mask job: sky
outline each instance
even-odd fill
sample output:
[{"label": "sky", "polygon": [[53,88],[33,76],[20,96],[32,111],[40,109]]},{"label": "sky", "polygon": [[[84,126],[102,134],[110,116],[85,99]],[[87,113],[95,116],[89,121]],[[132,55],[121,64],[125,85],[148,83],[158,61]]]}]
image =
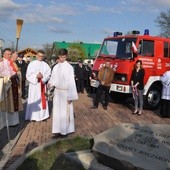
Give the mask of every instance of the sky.
[{"label": "sky", "polygon": [[155,21],[161,12],[167,12],[170,8],[170,0],[0,0],[0,39],[5,40],[5,47],[9,47],[16,44],[16,20],[21,19],[24,21],[18,43],[18,49],[21,50],[25,48],[41,48],[43,44],[63,41],[68,42],[100,43],[102,43],[104,37],[111,36],[115,31],[119,31],[125,34],[130,31],[135,30],[139,30],[143,35],[144,29],[150,29],[150,35],[159,35],[160,31]]}]

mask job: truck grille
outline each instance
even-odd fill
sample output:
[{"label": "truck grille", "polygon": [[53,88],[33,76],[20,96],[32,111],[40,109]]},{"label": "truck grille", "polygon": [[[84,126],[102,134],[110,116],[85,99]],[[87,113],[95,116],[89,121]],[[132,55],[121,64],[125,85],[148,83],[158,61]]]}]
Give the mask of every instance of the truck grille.
[{"label": "truck grille", "polygon": [[127,74],[125,74],[115,73],[114,75],[114,79],[112,80],[117,81],[127,82]]}]

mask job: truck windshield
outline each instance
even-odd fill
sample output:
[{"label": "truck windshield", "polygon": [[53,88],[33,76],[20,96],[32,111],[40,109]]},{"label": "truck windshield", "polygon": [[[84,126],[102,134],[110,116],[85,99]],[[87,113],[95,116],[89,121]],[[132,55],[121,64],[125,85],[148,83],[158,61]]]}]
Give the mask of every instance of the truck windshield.
[{"label": "truck windshield", "polygon": [[116,38],[111,40],[109,39],[110,40],[105,40],[102,45],[100,52],[99,56],[100,55],[103,55],[107,57],[110,57],[124,59],[131,59],[132,57],[132,42],[136,43],[136,38],[125,38],[119,37],[121,38]]}]

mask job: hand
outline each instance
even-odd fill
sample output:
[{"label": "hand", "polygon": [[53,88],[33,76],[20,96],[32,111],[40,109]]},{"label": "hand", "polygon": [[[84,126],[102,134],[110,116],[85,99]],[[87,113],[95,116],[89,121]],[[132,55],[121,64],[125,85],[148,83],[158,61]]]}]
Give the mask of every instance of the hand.
[{"label": "hand", "polygon": [[43,78],[43,75],[39,72],[36,77],[39,78]]},{"label": "hand", "polygon": [[135,83],[134,88],[136,88],[138,84],[136,84]]},{"label": "hand", "polygon": [[51,84],[49,82],[47,85],[47,88],[50,88],[51,86]]},{"label": "hand", "polygon": [[105,84],[103,80],[101,83],[103,86]]},{"label": "hand", "polygon": [[67,103],[70,104],[72,103],[72,100],[67,100]]}]

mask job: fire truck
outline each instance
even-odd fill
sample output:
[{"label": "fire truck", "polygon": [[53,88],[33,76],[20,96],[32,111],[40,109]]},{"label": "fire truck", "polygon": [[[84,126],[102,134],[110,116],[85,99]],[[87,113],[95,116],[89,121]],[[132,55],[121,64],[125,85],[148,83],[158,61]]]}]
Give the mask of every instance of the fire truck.
[{"label": "fire truck", "polygon": [[113,36],[105,38],[98,53],[94,62],[93,69],[92,68],[93,76],[91,83],[91,87],[98,87],[99,83],[98,78],[97,80],[98,71],[104,64],[106,60],[111,60],[111,65],[115,72],[113,81],[110,88],[110,95],[113,100],[117,102],[122,102],[128,98],[132,94],[130,82],[131,76],[132,71],[137,60],[141,60],[143,64],[143,68],[145,69],[144,86],[144,109],[156,109],[159,107],[161,99],[162,85],[160,78],[165,72],[165,71],[170,70],[170,38],[166,38],[158,36],[150,36],[148,29],[144,30],[144,34],[140,34],[140,31],[132,31],[130,34],[124,35],[120,32],[114,32]]}]

